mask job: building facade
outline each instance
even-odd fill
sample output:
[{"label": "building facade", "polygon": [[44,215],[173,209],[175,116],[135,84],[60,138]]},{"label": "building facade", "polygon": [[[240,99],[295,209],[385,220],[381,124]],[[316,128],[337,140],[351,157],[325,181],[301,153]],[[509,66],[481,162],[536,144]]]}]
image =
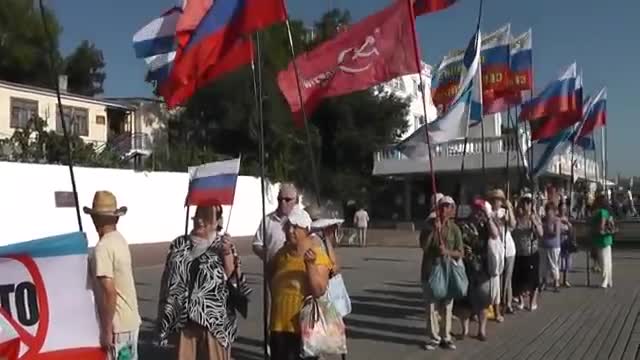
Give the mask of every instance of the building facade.
[{"label": "building facade", "polygon": [[[529,159],[526,152],[530,145],[530,134],[524,125],[516,126],[516,118],[508,113],[502,114],[498,113],[484,117],[482,124],[470,128],[467,139],[460,139],[432,146],[432,161],[438,191],[456,196],[464,204],[469,203],[473,196],[483,194],[487,188],[496,187],[513,190],[532,185],[528,177]],[[424,219],[429,211],[429,199],[432,192],[431,167],[428,157],[410,159],[395,149],[395,144],[390,144],[387,148],[374,154],[373,163],[373,174],[386,183],[385,192],[372,197],[372,209],[374,218],[399,222],[410,222]],[[593,156],[578,150],[572,155],[569,149],[563,153],[555,155],[538,183],[542,186],[549,184],[568,190],[573,167],[573,177],[578,181],[595,181],[602,173]],[[424,112],[419,90],[419,79],[417,74],[396,79],[384,85],[384,89],[402,97],[411,97],[410,111],[407,119],[408,131],[403,135],[404,139],[425,124]],[[422,74],[426,89],[427,123],[437,119],[437,110],[431,98],[431,67],[424,63]],[[484,129],[484,144],[481,138]]]},{"label": "building facade", "polygon": [[[93,143],[98,151],[109,149],[119,154],[123,159],[130,160],[135,164],[142,165],[142,159],[152,154],[154,138],[165,135],[167,122],[172,113],[167,111],[160,100],[149,98],[121,98],[103,99],[84,96],[67,92],[64,77],[61,77],[61,97],[65,123],[70,134],[77,135],[86,143]],[[59,113],[56,92],[50,89],[8,82],[0,80],[0,139],[11,137],[16,130],[25,127],[32,118],[39,117],[47,123],[46,130],[53,130],[62,135],[62,124]]]}]

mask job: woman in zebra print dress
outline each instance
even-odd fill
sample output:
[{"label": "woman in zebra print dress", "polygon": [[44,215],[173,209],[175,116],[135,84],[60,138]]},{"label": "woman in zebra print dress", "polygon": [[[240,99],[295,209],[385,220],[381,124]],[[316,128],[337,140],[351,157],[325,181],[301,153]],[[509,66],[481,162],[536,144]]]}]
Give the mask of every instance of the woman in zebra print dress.
[{"label": "woman in zebra print dress", "polygon": [[235,256],[229,235],[223,235],[218,231],[222,218],[222,206],[215,207],[198,207],[194,219],[194,229],[189,235],[176,238],[170,246],[162,279],[158,320],[160,343],[165,345],[171,336],[177,335],[179,360],[194,360],[200,356],[197,349],[205,349],[207,360],[229,360],[231,346],[237,335],[236,315],[234,309],[228,305],[229,293],[227,279],[235,269]]}]

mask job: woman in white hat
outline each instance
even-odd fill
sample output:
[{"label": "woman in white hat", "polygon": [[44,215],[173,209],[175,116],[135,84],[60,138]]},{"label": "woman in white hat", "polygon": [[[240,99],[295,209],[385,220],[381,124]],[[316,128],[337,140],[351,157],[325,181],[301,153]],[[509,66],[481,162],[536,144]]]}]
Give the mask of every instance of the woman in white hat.
[{"label": "woman in white hat", "polygon": [[285,244],[276,254],[270,263],[272,276],[270,281],[271,297],[270,346],[272,359],[300,359],[301,347],[301,332],[299,316],[305,297],[310,296],[318,298],[325,294],[328,284],[330,271],[332,267],[331,261],[321,246],[315,244],[310,235],[312,221],[308,213],[299,207],[295,207],[290,213],[284,227],[286,238]]}]

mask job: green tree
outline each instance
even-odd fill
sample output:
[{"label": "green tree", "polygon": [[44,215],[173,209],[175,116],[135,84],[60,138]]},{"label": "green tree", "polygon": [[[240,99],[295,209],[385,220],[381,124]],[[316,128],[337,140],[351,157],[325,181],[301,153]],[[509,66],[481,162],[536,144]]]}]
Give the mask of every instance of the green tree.
[{"label": "green tree", "polygon": [[[39,9],[35,6],[33,1],[27,0],[1,0],[0,8],[0,79],[14,82],[47,87],[51,85],[52,78],[48,63],[48,54],[46,45],[49,41],[44,30]],[[49,30],[53,38],[53,46],[56,63],[60,64],[61,57],[58,51],[58,38],[62,29],[55,16],[52,12],[46,10],[45,15]]]},{"label": "green tree", "polygon": [[[66,59],[62,58],[59,49],[59,38],[63,30],[54,13],[45,8],[45,17],[51,38],[45,33],[39,8],[37,2],[29,0],[1,0],[0,5],[0,79],[13,82],[49,88],[54,86],[52,73],[68,74],[68,87],[69,91],[83,95],[92,96],[103,93],[103,85],[106,75],[104,71],[105,64],[102,52],[91,43],[84,40]],[[52,46],[54,61],[54,73],[49,64],[49,46]]]},{"label": "green tree", "polygon": [[[29,120],[24,128],[16,129],[11,137],[0,143],[3,147],[3,157],[15,161],[35,163],[68,164],[67,145],[64,136],[55,132],[47,130],[47,121],[37,117]],[[100,149],[91,143],[85,143],[78,135],[70,135],[73,163],[80,166],[103,167],[122,167],[127,165],[118,154],[107,147]]]},{"label": "green tree", "polygon": [[65,59],[64,66],[64,72],[68,77],[68,91],[87,96],[95,96],[104,92],[103,85],[106,75],[104,71],[105,64],[102,51],[96,48],[94,44],[85,40]]}]

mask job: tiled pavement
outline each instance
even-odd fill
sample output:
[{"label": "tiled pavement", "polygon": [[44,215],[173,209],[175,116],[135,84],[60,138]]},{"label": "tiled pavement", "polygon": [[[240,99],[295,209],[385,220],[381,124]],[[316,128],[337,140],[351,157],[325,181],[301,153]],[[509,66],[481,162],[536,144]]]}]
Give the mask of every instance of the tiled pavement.
[{"label": "tiled pavement", "polygon": [[[584,252],[574,258],[575,272],[568,275],[574,287],[557,293],[544,293],[540,300],[540,307],[535,313],[523,312],[508,316],[504,324],[490,323],[489,340],[485,343],[472,339],[457,342],[458,351],[439,350],[431,353],[423,351],[420,347],[425,329],[422,296],[417,281],[421,254],[419,249],[403,248],[344,248],[339,250],[345,278],[353,303],[353,313],[348,317],[349,359],[387,359],[402,360],[427,359],[634,359],[639,357],[640,337],[640,251],[627,250],[614,252],[614,289],[586,288]],[[150,331],[155,317],[157,296],[162,268],[164,248],[134,252],[136,273],[141,309],[144,319],[141,341],[141,359],[172,359],[171,351],[161,351],[150,344]],[[243,258],[243,265],[255,289],[249,318],[240,322],[240,336],[234,347],[234,358],[238,360],[262,359],[261,271],[257,259],[250,255]],[[454,322],[453,333],[459,332],[458,323]],[[599,281],[599,276],[591,275],[594,284]]]}]

